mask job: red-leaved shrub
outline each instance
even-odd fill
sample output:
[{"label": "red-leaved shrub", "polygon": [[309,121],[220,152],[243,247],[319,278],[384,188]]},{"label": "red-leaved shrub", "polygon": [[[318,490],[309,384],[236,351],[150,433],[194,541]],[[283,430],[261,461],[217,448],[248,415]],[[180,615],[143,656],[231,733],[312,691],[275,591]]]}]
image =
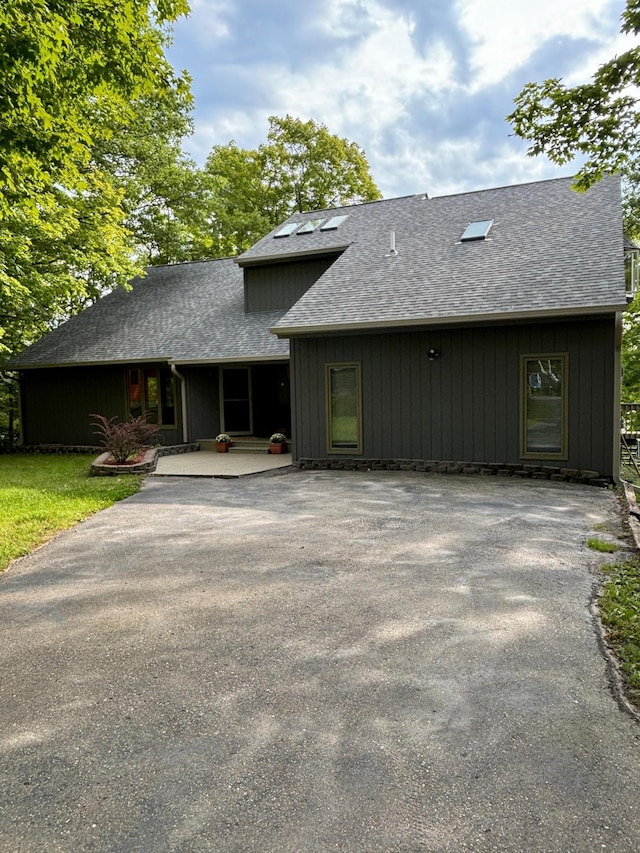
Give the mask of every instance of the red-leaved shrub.
[{"label": "red-leaved shrub", "polygon": [[142,449],[151,445],[157,436],[159,429],[157,425],[148,423],[144,414],[136,418],[132,417],[128,421],[116,423],[116,416],[109,419],[105,416],[100,414],[92,414],[91,417],[97,419],[93,424],[96,428],[95,433],[100,439],[101,443],[112,456],[116,463],[125,463],[133,456],[138,454]]}]

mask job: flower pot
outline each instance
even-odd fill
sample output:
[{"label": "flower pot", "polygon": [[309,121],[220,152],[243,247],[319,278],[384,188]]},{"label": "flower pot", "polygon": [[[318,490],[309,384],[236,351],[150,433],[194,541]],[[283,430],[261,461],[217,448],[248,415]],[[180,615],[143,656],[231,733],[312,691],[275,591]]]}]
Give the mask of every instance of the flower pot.
[{"label": "flower pot", "polygon": [[287,443],[271,443],[270,446],[270,454],[282,454],[287,452]]},{"label": "flower pot", "polygon": [[216,451],[219,453],[224,453],[228,452],[229,447],[229,443],[225,442],[217,442],[215,446],[216,446]]}]

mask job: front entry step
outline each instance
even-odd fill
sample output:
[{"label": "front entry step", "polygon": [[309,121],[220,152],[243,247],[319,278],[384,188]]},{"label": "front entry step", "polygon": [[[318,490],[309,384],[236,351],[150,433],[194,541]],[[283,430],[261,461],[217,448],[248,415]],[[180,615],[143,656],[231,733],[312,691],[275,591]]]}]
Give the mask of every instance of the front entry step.
[{"label": "front entry step", "polygon": [[270,443],[268,439],[262,439],[250,437],[246,438],[232,438],[232,445],[229,452],[234,453],[267,453]]},{"label": "front entry step", "polygon": [[[255,438],[250,436],[248,437],[232,437],[232,443],[228,451],[230,453],[254,453],[267,454],[270,444],[268,439]],[[198,442],[202,451],[216,451],[216,446],[215,439],[200,439]]]}]

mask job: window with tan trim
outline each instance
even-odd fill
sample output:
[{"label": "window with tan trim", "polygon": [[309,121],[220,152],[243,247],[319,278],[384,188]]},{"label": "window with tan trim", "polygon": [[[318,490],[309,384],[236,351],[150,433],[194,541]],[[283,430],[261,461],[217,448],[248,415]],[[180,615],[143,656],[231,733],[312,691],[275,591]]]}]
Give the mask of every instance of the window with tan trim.
[{"label": "window with tan trim", "polygon": [[162,426],[176,426],[175,387],[174,379],[169,368],[147,367],[130,368],[127,372],[129,410],[130,416],[137,417],[145,413],[149,423],[158,424]]},{"label": "window with tan trim", "polygon": [[525,458],[566,459],[568,443],[568,353],[544,353],[542,354],[529,354],[521,356],[521,398],[522,402],[521,429],[521,457]]},{"label": "window with tan trim", "polygon": [[362,453],[361,385],[361,367],[359,363],[326,364],[327,424],[327,447],[329,453]]}]

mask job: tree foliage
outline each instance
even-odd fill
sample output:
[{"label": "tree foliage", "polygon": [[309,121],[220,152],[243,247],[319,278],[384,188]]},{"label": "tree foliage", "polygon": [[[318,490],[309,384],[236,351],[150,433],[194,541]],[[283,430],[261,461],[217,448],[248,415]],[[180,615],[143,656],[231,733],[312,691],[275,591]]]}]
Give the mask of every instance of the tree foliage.
[{"label": "tree foliage", "polygon": [[[532,142],[528,152],[530,156],[545,154],[555,163],[562,165],[581,154],[587,158],[576,179],[576,189],[586,190],[607,173],[637,174],[640,169],[640,111],[633,87],[640,86],[640,46],[635,46],[600,66],[589,82],[571,87],[566,86],[559,77],[527,84],[515,99],[516,109],[507,117],[519,137]],[[640,32],[640,0],[628,0],[622,18],[621,32],[636,35]]]},{"label": "tree foliage", "polygon": [[274,117],[269,118],[269,129],[266,142],[254,150],[239,148],[233,141],[226,145],[213,146],[205,167],[211,210],[211,253],[227,255],[242,251],[294,212],[309,211],[379,199],[381,194],[372,179],[364,151],[355,143],[330,133],[324,125],[291,117]]},{"label": "tree foliage", "polygon": [[132,248],[137,260],[145,266],[198,259],[208,229],[206,191],[203,173],[194,162],[183,153],[182,140],[192,131],[191,100],[187,89],[175,87],[151,93],[137,99],[132,121],[114,132],[112,136],[95,144],[92,159],[101,171],[109,175],[122,194],[121,204],[125,217],[124,222],[131,236]]},{"label": "tree foliage", "polygon": [[163,93],[188,98],[188,81],[175,75],[163,52],[168,36],[166,26],[187,9],[186,0],[6,0],[0,7],[0,184],[0,352],[9,353],[20,348],[111,286],[126,283],[141,267],[132,254],[126,186],[104,161],[103,148],[136,124],[138,104]]},{"label": "tree foliage", "polygon": [[636,296],[624,318],[624,329],[621,355],[622,365],[622,390],[621,394],[623,402],[636,402],[640,400],[640,302]]},{"label": "tree foliage", "polygon": [[[185,0],[5,0],[0,9],[0,38],[3,48],[0,58],[0,173],[6,188],[14,197],[34,199],[37,192],[46,191],[58,182],[68,189],[83,189],[85,172],[97,133],[109,135],[112,128],[120,126],[132,115],[132,103],[140,96],[171,85],[174,81],[173,72],[163,52],[167,37],[163,26],[189,10]],[[0,199],[0,212],[5,213],[12,197]]]}]

